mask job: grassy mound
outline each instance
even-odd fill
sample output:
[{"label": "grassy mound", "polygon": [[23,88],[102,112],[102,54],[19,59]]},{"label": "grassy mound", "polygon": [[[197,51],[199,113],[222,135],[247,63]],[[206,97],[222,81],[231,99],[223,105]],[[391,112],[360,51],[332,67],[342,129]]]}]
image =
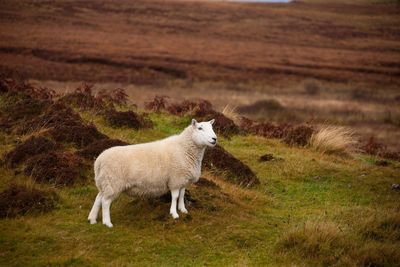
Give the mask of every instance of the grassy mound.
[{"label": "grassy mound", "polygon": [[227,180],[242,186],[248,187],[254,185],[259,184],[259,180],[251,169],[246,165],[232,155],[219,145],[218,145],[211,149],[206,150],[203,161],[203,166],[208,169],[216,172],[223,176]]},{"label": "grassy mound", "polygon": [[9,187],[0,193],[0,218],[11,217],[15,217],[21,215],[40,213],[48,212],[55,208],[58,198],[57,194],[51,190],[40,190],[33,187],[27,187],[22,185],[12,184]]},{"label": "grassy mound", "polygon": [[95,141],[106,138],[106,136],[98,131],[96,127],[83,121],[81,117],[69,107],[59,102],[56,102],[47,108],[44,113],[30,121],[21,128],[21,133],[27,132],[32,130],[49,129],[48,132],[52,138],[58,142],[71,143],[79,147],[83,147]]},{"label": "grassy mound", "polygon": [[128,127],[133,129],[148,128],[152,127],[152,125],[151,121],[147,119],[143,116],[133,111],[117,111],[113,109],[108,109],[110,110],[105,111],[103,115],[105,119],[111,126],[116,127]]},{"label": "grassy mound", "polygon": [[26,175],[31,176],[38,182],[43,183],[48,183],[56,185],[67,186],[73,185],[85,179],[83,175],[83,167],[80,158],[74,154],[69,152],[49,152],[51,153],[41,154],[33,157],[26,161],[26,166],[24,170]]},{"label": "grassy mound", "polygon": [[185,115],[190,116],[194,118],[199,121],[209,121],[215,118],[214,129],[217,133],[222,135],[226,137],[239,133],[239,129],[235,122],[221,113],[215,110],[210,102],[206,100],[199,100],[195,101],[185,100],[180,103],[173,103],[169,105],[166,100],[166,97],[156,96],[153,101],[147,102],[145,106],[149,110],[156,112],[160,112],[161,110],[165,110],[174,115],[181,116]]},{"label": "grassy mound", "polygon": [[106,138],[106,139],[99,140],[92,143],[77,152],[79,156],[89,160],[93,160],[95,158],[102,152],[107,149],[115,146],[119,146],[128,145],[128,143],[122,141],[117,139],[110,139]]},{"label": "grassy mound", "polygon": [[6,154],[4,158],[5,162],[9,163],[12,167],[23,162],[29,158],[39,154],[45,153],[49,152],[54,151],[60,148],[60,145],[53,141],[45,137],[41,136],[36,137],[34,136],[21,143],[16,145],[16,146],[13,150]]}]

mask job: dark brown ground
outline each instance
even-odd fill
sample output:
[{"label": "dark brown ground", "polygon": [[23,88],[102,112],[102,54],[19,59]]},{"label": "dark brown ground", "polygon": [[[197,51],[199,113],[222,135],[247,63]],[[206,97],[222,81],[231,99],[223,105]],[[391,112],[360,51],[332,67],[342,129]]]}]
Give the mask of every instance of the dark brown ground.
[{"label": "dark brown ground", "polygon": [[168,79],[197,79],[233,81],[252,80],[268,81],[276,84],[311,78],[337,82],[365,82],[377,84],[400,85],[400,15],[400,5],[396,3],[355,4],[331,3],[305,3],[301,1],[290,4],[244,4],[220,2],[159,1],[128,0],[115,2],[106,0],[94,1],[0,1],[0,68],[8,70],[18,70],[34,79],[132,82],[137,83],[153,83]]}]

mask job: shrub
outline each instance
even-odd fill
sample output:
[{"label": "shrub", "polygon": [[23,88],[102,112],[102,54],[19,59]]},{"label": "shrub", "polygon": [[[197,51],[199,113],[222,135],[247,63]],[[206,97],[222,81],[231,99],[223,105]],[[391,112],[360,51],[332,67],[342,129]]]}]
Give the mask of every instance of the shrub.
[{"label": "shrub", "polygon": [[68,93],[63,96],[59,99],[59,101],[66,104],[75,106],[82,109],[101,109],[105,106],[104,102],[97,99],[93,96],[92,91],[93,85],[90,85],[86,83],[83,83],[82,85],[77,88],[76,88],[74,92]]},{"label": "shrub", "polygon": [[286,135],[283,140],[286,144],[290,145],[294,145],[303,146],[307,145],[313,133],[313,128],[309,126],[305,125],[301,125],[293,127],[292,127],[288,129]]},{"label": "shrub", "polygon": [[87,159],[92,160],[105,150],[112,147],[117,146],[129,145],[125,142],[117,139],[111,139],[107,138],[105,139],[99,140],[92,143],[87,146],[78,152],[78,155],[82,157]]},{"label": "shrub", "polygon": [[106,111],[105,110],[104,115],[103,115],[105,119],[111,126],[116,127],[129,127],[134,129],[147,128],[152,127],[152,125],[151,121],[140,115],[139,114],[132,111],[127,111],[121,112],[117,111],[114,109],[110,109]]},{"label": "shrub", "polygon": [[80,181],[84,179],[82,172],[83,167],[81,163],[82,160],[77,156],[69,152],[49,152],[51,153],[41,154],[31,158],[26,162],[26,166],[24,170],[25,174],[34,178],[36,182],[48,183],[56,185],[67,186],[75,184]]},{"label": "shrub", "polygon": [[245,117],[242,117],[241,120],[240,127],[243,131],[257,135],[270,138],[284,138],[292,127],[292,125],[288,124],[280,124],[276,125],[271,123],[258,123],[249,119]]},{"label": "shrub", "polygon": [[20,96],[9,97],[7,100],[8,102],[1,112],[0,125],[6,128],[16,128],[21,125],[27,124],[31,120],[35,118],[41,114],[48,106],[50,106],[51,102],[47,100],[42,100],[36,99],[26,95],[18,95]]},{"label": "shrub", "polygon": [[163,110],[166,110],[167,104],[167,100],[165,100],[169,97],[165,96],[157,96],[159,95],[155,96],[153,100],[145,103],[145,109],[150,110],[154,112],[159,112]]},{"label": "shrub", "polygon": [[350,130],[343,127],[326,125],[321,127],[317,132],[312,135],[309,142],[311,147],[323,153],[349,153],[354,151],[357,142],[354,136],[354,131]]},{"label": "shrub", "polygon": [[22,185],[12,184],[6,189],[0,193],[0,218],[13,217],[30,213],[42,213],[47,212],[55,208],[55,206],[58,200],[58,197],[54,191],[50,190],[41,190],[31,187],[24,186]]},{"label": "shrub", "polygon": [[216,171],[217,173],[224,174],[225,178],[229,181],[246,187],[254,185],[259,184],[259,180],[251,169],[245,164],[236,158],[231,154],[224,149],[219,145],[218,145],[211,149],[206,150],[203,161],[204,167],[210,170]]},{"label": "shrub", "polygon": [[45,153],[56,150],[61,147],[60,145],[49,139],[45,137],[40,136],[36,137],[32,137],[28,139],[24,142],[17,145],[13,150],[6,154],[4,159],[12,166],[14,166],[25,161],[27,159],[33,156],[40,154]]},{"label": "shrub", "polygon": [[31,130],[35,130],[43,128],[49,129],[48,133],[58,142],[63,142],[72,143],[79,147],[83,147],[97,140],[105,138],[106,136],[98,131],[94,125],[86,124],[78,114],[74,112],[71,108],[60,102],[56,102],[47,109],[43,114],[27,123],[20,130],[21,133],[25,133]]},{"label": "shrub", "polygon": [[18,95],[23,94],[35,99],[42,100],[50,100],[58,96],[54,90],[48,88],[42,87],[37,87],[31,84],[24,81],[18,81],[12,78],[8,78],[3,76],[4,77],[0,77],[0,93],[6,93],[10,95]]},{"label": "shrub", "polygon": [[213,126],[215,131],[220,134],[224,135],[225,137],[229,137],[233,134],[239,133],[239,128],[232,120],[221,113],[214,110],[211,103],[206,100],[202,100],[194,101],[184,100],[183,102],[179,103],[172,104],[167,107],[168,112],[175,115],[188,115],[195,118],[199,121],[208,121],[215,118],[215,122]]},{"label": "shrub", "polygon": [[106,103],[110,106],[117,105],[126,105],[128,102],[128,96],[125,91],[125,90],[121,88],[116,88],[118,89],[111,90],[107,90],[103,89],[98,92],[95,97],[96,100]]}]

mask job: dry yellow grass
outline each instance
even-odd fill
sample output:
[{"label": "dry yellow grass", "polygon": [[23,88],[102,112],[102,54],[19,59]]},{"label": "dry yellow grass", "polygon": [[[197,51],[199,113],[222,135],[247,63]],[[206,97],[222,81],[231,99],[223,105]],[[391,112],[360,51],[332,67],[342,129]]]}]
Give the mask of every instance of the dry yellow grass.
[{"label": "dry yellow grass", "polygon": [[240,115],[237,111],[237,107],[235,106],[230,106],[229,104],[227,105],[226,105],[222,111],[222,114],[233,121],[237,126],[238,124],[239,126],[241,117]]},{"label": "dry yellow grass", "polygon": [[354,151],[357,141],[352,130],[344,127],[338,126],[326,125],[321,127],[318,131],[311,136],[309,144],[313,148],[323,153],[349,153]]}]

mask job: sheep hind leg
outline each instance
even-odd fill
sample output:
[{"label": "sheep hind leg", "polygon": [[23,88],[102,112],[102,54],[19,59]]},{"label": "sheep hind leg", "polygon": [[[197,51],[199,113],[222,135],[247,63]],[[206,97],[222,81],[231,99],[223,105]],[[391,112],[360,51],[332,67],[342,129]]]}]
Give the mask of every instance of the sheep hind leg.
[{"label": "sheep hind leg", "polygon": [[179,196],[179,189],[174,189],[176,190],[171,190],[171,202],[170,213],[174,219],[180,218],[177,212],[177,200]]},{"label": "sheep hind leg", "polygon": [[102,216],[103,224],[110,228],[114,226],[113,225],[111,222],[110,213],[110,207],[113,200],[113,198],[109,197],[103,196],[102,201]]},{"label": "sheep hind leg", "polygon": [[97,217],[101,206],[102,200],[102,193],[98,193],[98,195],[97,195],[92,208],[89,214],[88,219],[91,225],[92,224],[96,224],[97,222]]},{"label": "sheep hind leg", "polygon": [[183,213],[187,214],[188,212],[188,211],[185,206],[184,199],[185,192],[185,188],[181,188],[179,193],[178,206],[178,210]]}]

